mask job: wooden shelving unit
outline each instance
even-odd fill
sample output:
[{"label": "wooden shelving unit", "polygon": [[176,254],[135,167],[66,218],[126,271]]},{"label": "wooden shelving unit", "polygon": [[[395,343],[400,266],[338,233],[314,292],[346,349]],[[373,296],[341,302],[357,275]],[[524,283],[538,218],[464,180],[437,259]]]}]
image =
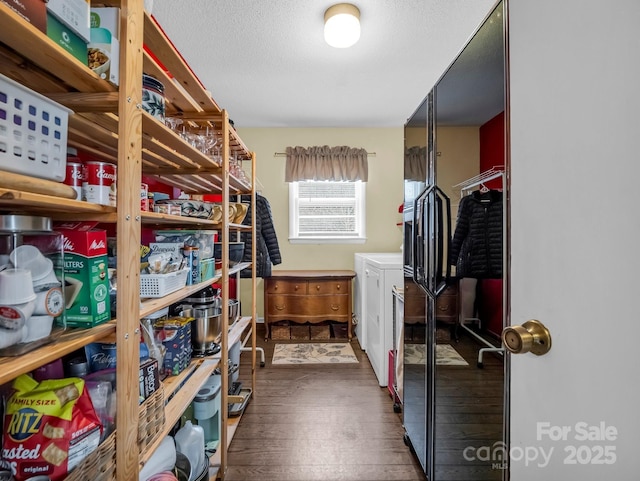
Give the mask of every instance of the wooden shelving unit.
[{"label": "wooden shelving unit", "polygon": [[[143,0],[113,0],[99,5],[120,7],[120,87],[116,88],[98,76],[4,4],[0,4],[0,73],[74,110],[69,119],[68,143],[100,160],[118,164],[118,200],[115,208],[5,187],[0,188],[0,210],[47,216],[55,220],[93,220],[117,225],[118,287],[117,318],[94,328],[63,332],[54,342],[36,349],[27,356],[0,359],[0,383],[6,383],[18,376],[96,341],[114,339],[118,346],[117,379],[116,479],[136,480],[141,464],[150,458],[159,441],[140,452],[136,440],[138,421],[138,397],[139,319],[172,304],[214,282],[222,285],[222,306],[229,302],[229,278],[252,263],[242,263],[230,268],[226,254],[231,235],[250,231],[254,237],[252,259],[256,255],[255,228],[233,224],[225,217],[221,223],[140,211],[139,188],[142,176],[149,176],[192,195],[221,194],[223,213],[228,211],[231,195],[251,195],[251,225],[255,225],[255,157],[229,123],[228,113],[219,106],[196,77],[153,18],[143,11]],[[139,299],[139,247],[142,225],[214,229],[220,232],[222,239],[223,263],[214,280],[183,288],[160,299]],[[226,372],[229,362],[227,349],[247,332],[251,332],[253,352],[251,386],[255,385],[256,278],[254,272],[251,311],[229,328],[228,310],[223,308],[222,350],[218,356],[195,360],[181,376],[165,380],[164,387],[167,402],[165,433],[177,422],[201,386],[217,367]],[[169,128],[140,109],[143,71],[157,78],[166,86],[166,116],[180,116],[186,122],[215,129],[222,139],[222,161],[220,165],[185,142]],[[224,478],[227,460],[226,452],[239,418],[227,419],[228,377],[221,375],[221,417],[223,424],[219,449],[211,470],[212,478]],[[229,160],[232,156],[251,168],[248,180],[236,178],[230,173]],[[161,66],[172,72],[170,77]]]}]

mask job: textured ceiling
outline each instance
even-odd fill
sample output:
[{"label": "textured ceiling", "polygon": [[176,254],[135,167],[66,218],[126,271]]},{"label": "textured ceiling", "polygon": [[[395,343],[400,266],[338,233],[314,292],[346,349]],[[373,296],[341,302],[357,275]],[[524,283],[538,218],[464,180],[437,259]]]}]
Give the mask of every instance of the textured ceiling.
[{"label": "textured ceiling", "polygon": [[403,125],[491,9],[496,0],[363,0],[352,2],[360,9],[362,34],[359,43],[348,49],[334,49],[323,41],[323,12],[335,2],[326,0],[154,0],[152,13],[172,41],[220,106],[228,110],[237,127],[395,127]]}]

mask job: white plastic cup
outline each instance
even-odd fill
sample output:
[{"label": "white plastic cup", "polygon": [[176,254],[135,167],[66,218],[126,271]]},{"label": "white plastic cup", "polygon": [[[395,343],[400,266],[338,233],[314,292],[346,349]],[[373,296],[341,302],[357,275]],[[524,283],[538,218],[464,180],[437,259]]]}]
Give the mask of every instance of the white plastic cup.
[{"label": "white plastic cup", "polygon": [[26,321],[32,316],[35,306],[35,300],[30,301],[25,303],[13,305],[0,305],[0,327],[11,330],[15,330],[20,329],[24,326]]},{"label": "white plastic cup", "polygon": [[43,291],[47,291],[52,288],[61,286],[61,281],[57,278],[54,270],[52,269],[47,275],[40,279],[36,280],[34,278],[33,285],[34,291],[37,293]]},{"label": "white plastic cup", "polygon": [[32,279],[36,281],[43,279],[53,271],[53,262],[44,256],[37,247],[26,244],[17,247],[10,253],[10,259],[14,267],[31,271]]},{"label": "white plastic cup", "polygon": [[26,321],[27,333],[26,338],[24,338],[22,342],[30,342],[38,340],[47,336],[52,332],[53,316],[43,316],[33,315]]},{"label": "white plastic cup", "polygon": [[60,287],[54,287],[47,290],[36,292],[36,298],[34,302],[35,308],[34,306],[33,314],[41,316],[50,316],[57,317],[62,314],[65,307],[65,301],[64,296]]},{"label": "white plastic cup", "polygon": [[28,269],[13,268],[0,271],[0,305],[17,305],[27,303],[34,300],[36,296],[33,289],[33,282],[31,273]]}]

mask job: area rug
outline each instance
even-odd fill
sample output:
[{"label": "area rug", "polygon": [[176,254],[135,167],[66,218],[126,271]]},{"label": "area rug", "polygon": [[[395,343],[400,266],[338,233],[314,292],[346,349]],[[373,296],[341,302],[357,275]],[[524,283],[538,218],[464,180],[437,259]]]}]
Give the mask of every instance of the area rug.
[{"label": "area rug", "polygon": [[272,360],[272,364],[312,364],[335,363],[359,363],[350,344],[348,343],[300,343],[298,344],[276,344],[274,348],[274,352]]},{"label": "area rug", "polygon": [[[436,344],[436,365],[453,365],[466,366],[468,364],[460,354],[449,344]],[[425,364],[425,344],[404,344],[404,355],[406,364]]]}]

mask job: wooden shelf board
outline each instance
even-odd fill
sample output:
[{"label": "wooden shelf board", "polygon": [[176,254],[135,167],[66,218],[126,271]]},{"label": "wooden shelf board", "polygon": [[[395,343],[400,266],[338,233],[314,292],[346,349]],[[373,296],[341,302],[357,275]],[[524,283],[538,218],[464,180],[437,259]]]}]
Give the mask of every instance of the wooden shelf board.
[{"label": "wooden shelf board", "polygon": [[116,91],[115,87],[102,79],[63,48],[57,45],[42,32],[21,17],[5,4],[0,2],[0,42],[12,48],[20,55],[28,59],[28,63],[34,64],[50,72],[55,72],[58,77],[73,88],[85,92],[109,92]]},{"label": "wooden shelf board", "polygon": [[0,385],[10,381],[19,375],[27,373],[47,363],[55,360],[63,356],[83,347],[89,343],[98,341],[115,332],[117,321],[113,320],[90,329],[75,329],[64,332],[54,343],[43,346],[20,357],[4,357],[0,358]]},{"label": "wooden shelf board", "polygon": [[[227,421],[227,447],[229,447],[232,441],[236,431],[239,425],[242,415],[239,416],[229,417]],[[220,452],[220,448],[210,457],[210,466],[215,467],[219,467],[221,463]]]},{"label": "wooden shelf board", "polygon": [[165,423],[161,435],[158,436],[155,442],[146,447],[145,451],[140,454],[140,459],[141,467],[146,463],[167,434],[179,420],[182,414],[191,402],[197,393],[219,364],[217,360],[209,359],[204,359],[196,368],[175,393],[165,406]]},{"label": "wooden shelf board", "polygon": [[156,224],[160,225],[165,224],[176,224],[182,226],[195,226],[193,227],[201,226],[210,229],[218,229],[222,226],[220,224],[210,220],[192,217],[171,215],[151,212],[141,212],[143,224]]},{"label": "wooden shelf board", "polygon": [[151,56],[146,50],[143,54],[143,72],[153,77],[159,81],[164,85],[165,105],[166,115],[172,115],[173,111],[183,112],[198,111],[202,109],[197,102],[190,97],[187,92],[177,86],[173,80]]},{"label": "wooden shelf board", "polygon": [[180,79],[181,85],[191,96],[203,110],[211,112],[221,112],[220,108],[212,98],[210,93],[206,91],[191,69],[184,60],[164,33],[161,28],[149,14],[145,12],[144,27],[144,42],[146,47],[157,56],[161,52],[164,54],[171,52],[171,55],[164,55],[162,58],[162,63],[175,78]]},{"label": "wooden shelf board", "polygon": [[15,190],[0,188],[0,206],[12,207],[36,211],[41,210],[45,210],[50,214],[49,217],[56,218],[55,213],[89,214],[99,216],[103,216],[115,214],[115,207],[105,206],[87,202],[74,200]]},{"label": "wooden shelf board", "polygon": [[204,282],[193,285],[189,285],[165,296],[161,298],[149,299],[145,299],[141,300],[140,318],[144,317],[161,309],[181,300],[186,297],[216,282],[221,278],[218,272],[217,275],[213,278]]}]

